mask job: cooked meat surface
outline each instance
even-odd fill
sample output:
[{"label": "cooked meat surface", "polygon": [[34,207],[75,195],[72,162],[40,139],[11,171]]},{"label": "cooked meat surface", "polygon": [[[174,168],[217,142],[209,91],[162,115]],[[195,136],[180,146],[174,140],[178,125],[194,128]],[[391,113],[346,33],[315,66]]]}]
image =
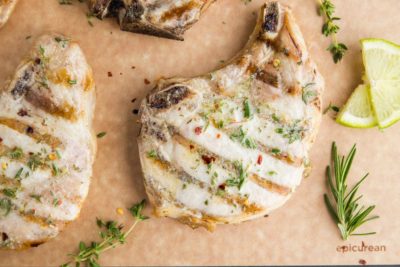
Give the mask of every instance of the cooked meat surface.
[{"label": "cooked meat surface", "polygon": [[91,69],[78,45],[68,38],[60,35],[45,35],[38,40],[29,56],[18,68],[14,76],[5,88],[0,91],[0,248],[19,249],[38,245],[57,235],[67,223],[75,219],[79,214],[82,203],[87,196],[95,153],[96,145],[91,129],[95,102],[95,90]]},{"label": "cooked meat surface", "polygon": [[0,0],[0,29],[6,23],[10,16],[18,0]]},{"label": "cooked meat surface", "polygon": [[200,16],[214,0],[89,0],[89,7],[91,12],[99,18],[110,17],[116,17],[122,30],[138,33],[148,34],[171,39],[183,40],[183,33],[192,25],[199,20]]},{"label": "cooked meat surface", "polygon": [[254,32],[245,48],[230,62],[221,68],[206,75],[189,79],[179,78],[160,80],[155,88],[143,101],[140,109],[142,126],[138,143],[146,190],[157,215],[175,218],[193,227],[203,226],[211,230],[218,224],[237,223],[262,216],[284,204],[300,183],[309,165],[308,156],[320,123],[321,111],[321,96],[324,86],[324,82],[308,53],[301,33],[289,8],[274,0],[262,6]]}]

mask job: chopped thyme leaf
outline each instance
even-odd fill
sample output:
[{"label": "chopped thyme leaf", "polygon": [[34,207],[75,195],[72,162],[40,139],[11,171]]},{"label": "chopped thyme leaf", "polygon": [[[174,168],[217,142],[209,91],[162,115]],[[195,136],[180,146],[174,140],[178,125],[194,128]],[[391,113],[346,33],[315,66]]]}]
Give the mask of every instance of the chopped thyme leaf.
[{"label": "chopped thyme leaf", "polygon": [[244,128],[240,127],[234,131],[230,136],[230,138],[231,140],[239,142],[244,146],[248,148],[253,149],[257,147],[257,146],[254,140],[249,137],[245,136],[248,134],[242,129]]},{"label": "chopped thyme leaf", "polygon": [[203,204],[208,205],[208,199],[203,202],[205,203]]},{"label": "chopped thyme leaf", "polygon": [[271,153],[275,154],[279,154],[281,152],[280,149],[274,148],[271,150]]},{"label": "chopped thyme leaf", "polygon": [[285,138],[289,139],[289,145],[297,140],[301,140],[303,133],[305,129],[301,126],[299,125],[300,121],[301,120],[297,120],[289,124],[285,125],[284,124],[282,128],[276,128],[275,131],[276,133],[280,134]]},{"label": "chopped thyme leaf", "polygon": [[103,131],[104,132],[101,132],[97,134],[97,138],[104,138],[102,137],[106,136],[107,133]]},{"label": "chopped thyme leaf", "polygon": [[274,112],[272,115],[272,117],[273,121],[279,123],[280,121],[280,120]]},{"label": "chopped thyme leaf", "polygon": [[53,176],[58,176],[60,174],[60,170],[59,169],[56,165],[57,164],[52,163],[51,168],[52,166],[52,172]]},{"label": "chopped thyme leaf", "polygon": [[315,85],[315,83],[307,83],[302,89],[302,99],[305,104],[309,104],[317,95],[317,91],[313,90],[309,90],[308,87]]},{"label": "chopped thyme leaf", "polygon": [[76,85],[77,84],[77,80],[70,80],[67,82],[71,85]]},{"label": "chopped thyme leaf", "polygon": [[153,150],[148,151],[147,153],[147,157],[150,158],[154,158],[154,159],[158,158],[158,156],[157,151],[153,149]]},{"label": "chopped thyme leaf", "polygon": [[268,175],[272,176],[277,174],[276,171],[270,171],[269,170]]},{"label": "chopped thyme leaf", "polygon": [[43,196],[35,194],[30,194],[29,196],[34,199],[38,202],[42,203],[41,202],[41,197]]},{"label": "chopped thyme leaf", "polygon": [[247,100],[244,100],[243,104],[244,116],[246,118],[251,118],[252,116],[250,104],[249,99],[245,99]]},{"label": "chopped thyme leaf", "polygon": [[331,104],[330,102],[329,105],[326,109],[325,107],[325,110],[323,112],[324,115],[330,111],[331,110],[337,113],[340,110],[339,107],[336,106]]},{"label": "chopped thyme leaf", "polygon": [[11,198],[15,198],[16,196],[17,188],[9,189],[11,188],[4,188],[2,191],[2,193],[6,196]]},{"label": "chopped thyme leaf", "polygon": [[20,179],[21,177],[22,171],[23,173],[23,168],[21,167],[17,172],[15,176],[14,175],[14,179]]},{"label": "chopped thyme leaf", "polygon": [[187,188],[187,184],[185,182],[182,186],[182,188],[183,190]]},{"label": "chopped thyme leaf", "polygon": [[241,189],[248,175],[245,171],[243,167],[243,164],[235,161],[234,166],[237,172],[237,176],[230,179],[226,180],[226,185],[229,186],[237,186],[239,190]]},{"label": "chopped thyme leaf", "polygon": [[39,167],[43,165],[44,165],[44,161],[40,156],[39,154],[31,154],[27,163],[28,168],[33,171],[34,171]]},{"label": "chopped thyme leaf", "polygon": [[9,156],[13,159],[18,159],[22,158],[23,154],[23,152],[21,148],[17,147],[13,149],[9,154]]},{"label": "chopped thyme leaf", "polygon": [[1,200],[0,198],[0,216],[6,216],[10,213],[12,205],[12,203],[10,199],[6,198],[2,198]]}]

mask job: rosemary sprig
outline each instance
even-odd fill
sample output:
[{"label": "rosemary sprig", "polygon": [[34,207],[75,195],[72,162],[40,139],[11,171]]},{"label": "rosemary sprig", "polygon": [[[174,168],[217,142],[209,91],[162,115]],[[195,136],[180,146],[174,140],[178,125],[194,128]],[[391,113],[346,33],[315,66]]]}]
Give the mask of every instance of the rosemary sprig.
[{"label": "rosemary sprig", "polygon": [[340,27],[334,22],[340,20],[340,18],[334,16],[335,8],[334,4],[329,0],[317,0],[319,4],[319,15],[325,17],[325,21],[322,27],[322,33],[327,37],[331,37],[331,43],[327,49],[331,54],[335,63],[338,63],[343,57],[345,53],[348,49],[346,45],[341,43],[337,40],[337,34],[340,29]]},{"label": "rosemary sprig", "polygon": [[68,267],[72,265],[78,267],[82,266],[95,267],[100,267],[98,261],[100,254],[112,248],[114,248],[125,243],[127,237],[132,231],[138,223],[149,218],[141,213],[145,206],[145,200],[142,200],[141,202],[134,205],[128,209],[135,220],[131,227],[125,232],[123,232],[123,226],[114,221],[108,221],[106,222],[102,220],[97,218],[96,221],[97,225],[101,230],[99,234],[102,241],[98,243],[99,242],[92,242],[89,244],[85,244],[82,240],[79,244],[79,252],[76,254],[70,254],[72,260],[60,266],[61,267]]},{"label": "rosemary sprig", "polygon": [[326,170],[327,182],[329,190],[335,201],[331,201],[327,194],[324,194],[324,200],[328,210],[338,227],[342,236],[343,240],[347,240],[349,236],[360,235],[369,235],[374,234],[377,232],[353,233],[362,225],[371,220],[379,218],[378,216],[372,216],[368,217],[375,207],[374,205],[366,208],[365,206],[360,206],[358,202],[362,197],[362,195],[358,196],[356,195],[361,183],[367,178],[368,173],[360,180],[353,187],[349,192],[347,189],[347,177],[353,161],[356,151],[356,145],[354,145],[346,157],[338,155],[336,144],[333,142],[331,152],[331,166],[327,166]]}]

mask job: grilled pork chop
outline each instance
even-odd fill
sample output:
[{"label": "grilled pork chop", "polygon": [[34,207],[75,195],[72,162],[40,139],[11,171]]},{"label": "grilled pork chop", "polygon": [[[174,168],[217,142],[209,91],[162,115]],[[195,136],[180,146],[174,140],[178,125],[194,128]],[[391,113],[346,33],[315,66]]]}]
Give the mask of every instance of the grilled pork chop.
[{"label": "grilled pork chop", "polygon": [[10,16],[18,0],[0,0],[0,28],[6,23]]},{"label": "grilled pork chop", "polygon": [[285,203],[300,183],[308,164],[308,153],[315,138],[321,115],[321,94],[325,83],[310,58],[300,31],[293,18],[290,9],[273,0],[262,7],[256,28],[246,47],[231,62],[220,69],[200,77],[189,79],[176,78],[159,81],[155,89],[143,100],[140,111],[142,127],[138,142],[146,190],[158,216],[168,216],[194,227],[203,226],[211,230],[218,224],[237,223],[262,216]]},{"label": "grilled pork chop", "polygon": [[161,37],[179,40],[183,40],[182,34],[192,25],[199,20],[199,17],[214,0],[89,0],[89,8],[94,15],[101,19],[108,16],[117,18],[122,30],[153,35]]},{"label": "grilled pork chop", "polygon": [[37,245],[57,235],[67,223],[73,220],[78,216],[82,203],[87,195],[95,152],[95,140],[91,132],[95,101],[95,92],[91,69],[78,45],[70,39],[60,35],[47,35],[39,39],[29,57],[18,68],[12,80],[0,93],[0,248],[19,249]]}]

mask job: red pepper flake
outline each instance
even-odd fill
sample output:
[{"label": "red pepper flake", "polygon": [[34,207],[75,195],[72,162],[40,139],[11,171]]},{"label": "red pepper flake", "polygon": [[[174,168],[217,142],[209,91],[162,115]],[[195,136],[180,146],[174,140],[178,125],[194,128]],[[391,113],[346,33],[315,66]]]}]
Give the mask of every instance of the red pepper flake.
[{"label": "red pepper flake", "polygon": [[112,77],[113,76],[112,72],[109,71],[108,73],[108,77]]},{"label": "red pepper flake", "polygon": [[262,155],[259,155],[257,160],[257,164],[260,165],[261,165],[262,161],[263,160]]},{"label": "red pepper flake", "polygon": [[150,84],[150,81],[146,78],[145,77],[144,82],[146,85]]},{"label": "red pepper flake", "polygon": [[192,150],[193,148],[194,150],[194,145],[190,144],[189,148]]},{"label": "red pepper flake", "polygon": [[216,136],[217,140],[218,139],[222,136],[221,135],[219,132]]},{"label": "red pepper flake", "polygon": [[207,165],[215,161],[216,160],[215,157],[211,156],[203,155],[201,157],[205,164],[207,164]]},{"label": "red pepper flake", "polygon": [[367,264],[366,260],[362,259],[360,259],[359,262],[360,265],[366,265]]},{"label": "red pepper flake", "polygon": [[62,200],[60,199],[59,198],[55,204],[56,206],[60,206],[62,204]]},{"label": "red pepper flake", "polygon": [[224,182],[222,185],[221,183],[218,187],[219,189],[224,191],[226,186]]},{"label": "red pepper flake", "polygon": [[28,114],[28,112],[24,109],[20,109],[17,114],[22,117],[29,115]]},{"label": "red pepper flake", "polygon": [[198,127],[200,126],[196,127],[195,127],[194,131],[196,135],[200,135],[202,132],[202,127]]}]

